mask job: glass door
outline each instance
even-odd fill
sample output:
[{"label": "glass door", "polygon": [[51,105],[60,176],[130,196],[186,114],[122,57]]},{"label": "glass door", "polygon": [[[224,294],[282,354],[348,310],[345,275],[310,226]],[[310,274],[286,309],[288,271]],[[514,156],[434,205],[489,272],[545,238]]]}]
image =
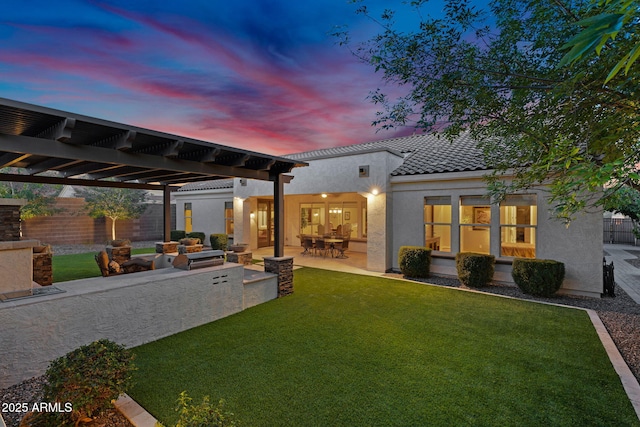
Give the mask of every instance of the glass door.
[{"label": "glass door", "polygon": [[273,246],[274,236],[274,210],[273,206],[274,204],[272,200],[260,200],[258,202],[257,224],[258,242],[258,248]]}]

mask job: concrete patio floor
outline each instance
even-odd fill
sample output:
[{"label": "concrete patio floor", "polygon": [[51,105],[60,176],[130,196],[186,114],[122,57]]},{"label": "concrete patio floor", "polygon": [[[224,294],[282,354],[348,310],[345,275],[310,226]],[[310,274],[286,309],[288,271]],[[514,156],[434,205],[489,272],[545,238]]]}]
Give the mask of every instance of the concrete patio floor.
[{"label": "concrete patio floor", "polygon": [[[333,258],[329,255],[325,257],[321,255],[302,255],[303,249],[298,246],[286,246],[284,249],[284,255],[294,257],[294,266],[302,266],[351,273],[374,276],[382,276],[384,272],[377,272],[366,270],[367,261],[367,257],[366,253],[347,251],[345,259]],[[261,259],[272,256],[274,251],[273,247],[266,247],[258,249],[252,251],[254,259]]]}]

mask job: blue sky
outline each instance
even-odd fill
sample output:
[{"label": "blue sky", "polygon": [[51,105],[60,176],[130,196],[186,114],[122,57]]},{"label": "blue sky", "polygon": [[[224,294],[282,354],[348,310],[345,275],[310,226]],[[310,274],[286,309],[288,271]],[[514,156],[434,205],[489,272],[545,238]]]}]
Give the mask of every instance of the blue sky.
[{"label": "blue sky", "polygon": [[[376,109],[366,98],[370,91],[382,85],[380,78],[369,66],[360,63],[329,34],[337,25],[348,25],[357,36],[373,35],[373,26],[368,20],[355,14],[356,6],[345,0],[292,1],[218,0],[145,1],[125,0],[84,1],[76,0],[4,0],[0,6],[0,97],[8,98],[266,153],[283,154],[362,142],[396,136],[390,132],[377,132],[371,125]],[[401,1],[374,0],[368,3],[398,8]]]}]

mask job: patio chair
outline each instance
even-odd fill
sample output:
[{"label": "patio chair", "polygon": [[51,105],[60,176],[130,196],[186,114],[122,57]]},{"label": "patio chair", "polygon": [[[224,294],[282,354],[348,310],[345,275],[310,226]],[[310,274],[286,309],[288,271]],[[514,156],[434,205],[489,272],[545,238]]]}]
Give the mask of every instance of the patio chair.
[{"label": "patio chair", "polygon": [[312,238],[308,236],[303,236],[302,239],[302,246],[304,250],[302,253],[302,255],[312,254],[314,247]]},{"label": "patio chair", "polygon": [[345,238],[342,243],[340,243],[336,244],[336,248],[334,248],[338,251],[339,255],[335,258],[341,259],[345,259],[349,257],[345,255],[345,251],[348,249],[349,243],[349,239]]},{"label": "patio chair", "polygon": [[323,255],[323,257],[326,257],[327,250],[329,249],[325,244],[325,243],[324,239],[316,239],[315,248],[315,252],[316,252],[320,251]]}]

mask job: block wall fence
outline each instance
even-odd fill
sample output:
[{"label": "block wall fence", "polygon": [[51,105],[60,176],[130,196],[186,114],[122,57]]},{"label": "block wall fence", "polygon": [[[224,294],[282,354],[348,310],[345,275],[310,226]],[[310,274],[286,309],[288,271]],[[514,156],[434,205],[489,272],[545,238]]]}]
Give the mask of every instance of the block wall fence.
[{"label": "block wall fence", "polygon": [[[21,225],[22,233],[22,239],[35,239],[47,244],[59,245],[72,244],[102,244],[111,238],[111,220],[104,218],[95,219],[88,216],[85,211],[86,201],[82,198],[56,198],[57,213],[51,216],[34,218],[22,221]],[[149,204],[143,215],[139,219],[125,220],[117,220],[116,225],[116,238],[128,239],[132,241],[154,241],[163,239],[163,208],[161,204]],[[172,229],[175,229],[175,206],[172,204]]]}]

